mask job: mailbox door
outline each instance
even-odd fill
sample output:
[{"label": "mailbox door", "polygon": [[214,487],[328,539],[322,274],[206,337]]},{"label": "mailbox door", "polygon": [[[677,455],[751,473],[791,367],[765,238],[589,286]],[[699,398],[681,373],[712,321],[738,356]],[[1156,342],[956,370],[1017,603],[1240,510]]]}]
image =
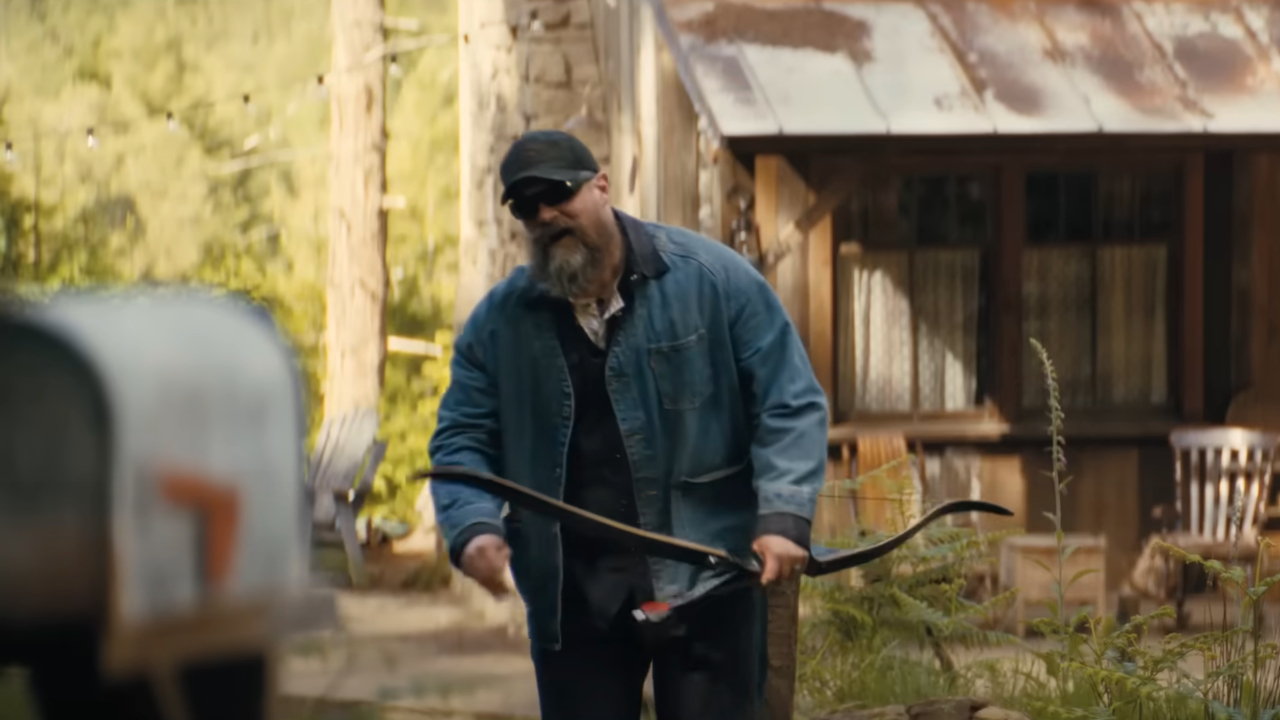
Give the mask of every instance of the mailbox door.
[{"label": "mailbox door", "polygon": [[107,480],[111,465],[108,411],[102,389],[88,365],[72,348],[41,328],[14,320],[0,319],[0,624],[18,624],[25,629],[44,624],[87,619],[103,611],[107,557]]}]

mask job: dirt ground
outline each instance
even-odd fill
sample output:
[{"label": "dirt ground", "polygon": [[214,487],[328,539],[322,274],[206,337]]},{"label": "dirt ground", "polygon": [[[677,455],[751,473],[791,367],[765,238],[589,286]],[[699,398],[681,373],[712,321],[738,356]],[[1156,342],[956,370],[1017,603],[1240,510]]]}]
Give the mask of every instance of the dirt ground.
[{"label": "dirt ground", "polygon": [[[538,717],[536,686],[523,628],[511,620],[519,611],[518,601],[500,605],[465,588],[431,593],[335,590],[336,628],[292,637],[282,648],[278,679],[282,702],[282,720],[398,720],[402,718],[441,718],[445,720],[511,720]],[[960,664],[976,659],[1013,658],[1020,653],[1043,647],[1043,642],[1029,637],[1026,647],[956,653]],[[13,709],[11,688],[0,677],[0,720],[28,720],[27,716],[5,713]],[[1193,603],[1194,625],[1202,622],[1208,603]],[[1280,623],[1280,608],[1274,608],[1269,623]]]},{"label": "dirt ground", "polygon": [[522,628],[511,624],[508,615],[482,606],[457,592],[411,593],[336,591],[340,629],[297,637],[284,648],[279,680],[281,693],[292,700],[319,699],[318,706],[340,705],[344,702],[375,703],[441,716],[523,718],[538,718],[537,696],[529,650]]},{"label": "dirt ground", "polygon": [[[523,629],[512,627],[502,613],[455,592],[411,593],[355,593],[341,590],[337,598],[341,630],[300,638],[289,644],[282,668],[281,691],[295,703],[306,697],[357,704],[332,707],[341,714],[322,716],[331,719],[379,716],[349,714],[352,709],[375,703],[383,705],[382,718],[408,717],[481,718],[538,718],[536,687]],[[1025,652],[1043,649],[1044,641],[1031,637],[1024,647],[956,652],[956,659],[960,664],[980,659],[1013,659]],[[1193,630],[1208,624],[1209,600],[1192,601]],[[1186,669],[1196,674],[1203,671],[1197,658]],[[1274,607],[1269,622],[1280,622]]]}]

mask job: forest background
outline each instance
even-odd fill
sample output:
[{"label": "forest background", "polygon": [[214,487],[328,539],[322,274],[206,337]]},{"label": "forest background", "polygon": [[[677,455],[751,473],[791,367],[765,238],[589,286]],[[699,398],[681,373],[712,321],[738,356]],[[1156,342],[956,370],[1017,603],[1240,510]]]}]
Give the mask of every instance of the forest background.
[{"label": "forest background", "polygon": [[[322,76],[331,70],[330,3],[302,0],[0,0],[0,134],[6,146],[0,165],[0,290],[35,296],[59,289],[123,283],[200,283],[247,294],[268,307],[297,350],[307,381],[312,434],[320,424],[328,231],[328,147],[330,106]],[[439,343],[443,357],[388,354],[379,433],[389,444],[369,507],[376,514],[409,521],[420,486],[407,479],[413,470],[425,467],[438,397],[446,384],[457,269],[458,127],[456,0],[386,0],[386,12],[404,31],[398,35],[411,50],[386,56],[387,196],[404,199],[387,213],[387,334]]]}]

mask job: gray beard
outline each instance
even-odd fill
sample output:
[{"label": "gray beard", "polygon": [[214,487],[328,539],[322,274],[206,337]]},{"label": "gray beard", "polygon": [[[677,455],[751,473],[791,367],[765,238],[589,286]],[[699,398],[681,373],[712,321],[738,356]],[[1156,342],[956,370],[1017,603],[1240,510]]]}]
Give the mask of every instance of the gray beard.
[{"label": "gray beard", "polygon": [[564,246],[558,243],[550,248],[529,239],[530,264],[534,278],[546,286],[553,295],[568,299],[577,299],[585,296],[597,282],[603,263],[603,259],[599,250],[579,242]]}]

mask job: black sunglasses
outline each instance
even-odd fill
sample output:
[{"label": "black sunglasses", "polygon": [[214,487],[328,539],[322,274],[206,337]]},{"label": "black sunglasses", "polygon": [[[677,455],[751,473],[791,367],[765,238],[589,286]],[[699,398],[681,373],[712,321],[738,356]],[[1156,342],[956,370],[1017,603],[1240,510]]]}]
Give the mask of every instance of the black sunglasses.
[{"label": "black sunglasses", "polygon": [[550,182],[531,189],[511,198],[508,205],[513,216],[519,221],[531,221],[537,217],[542,206],[556,207],[570,200],[577,194],[590,178],[584,180],[569,182]]}]

